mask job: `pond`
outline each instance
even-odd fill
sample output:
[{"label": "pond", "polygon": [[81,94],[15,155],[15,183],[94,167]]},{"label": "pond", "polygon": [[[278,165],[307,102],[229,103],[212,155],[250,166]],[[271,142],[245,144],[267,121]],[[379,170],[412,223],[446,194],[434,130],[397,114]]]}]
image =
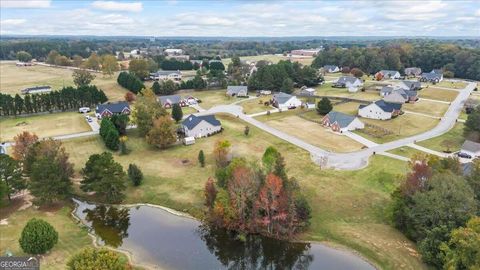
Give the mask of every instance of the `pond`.
[{"label": "pond", "polygon": [[297,243],[282,241],[256,235],[247,236],[242,242],[231,233],[224,230],[212,229],[198,221],[187,217],[178,216],[160,208],[148,206],[126,207],[118,207],[90,204],[75,200],[78,205],[74,213],[97,236],[99,244],[107,245],[130,252],[133,256],[134,263],[145,265],[160,269],[311,269],[327,269],[331,270],[352,269],[376,269],[370,264],[358,257],[348,252],[335,249],[320,244],[306,243]]}]

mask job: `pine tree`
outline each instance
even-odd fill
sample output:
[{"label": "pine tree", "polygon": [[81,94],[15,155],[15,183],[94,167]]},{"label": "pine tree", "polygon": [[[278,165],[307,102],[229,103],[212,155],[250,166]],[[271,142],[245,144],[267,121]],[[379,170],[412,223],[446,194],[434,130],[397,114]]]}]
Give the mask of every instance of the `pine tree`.
[{"label": "pine tree", "polygon": [[203,150],[200,150],[198,156],[198,160],[201,166],[201,167],[205,167],[205,156]]},{"label": "pine tree", "polygon": [[136,164],[129,164],[128,171],[128,176],[134,185],[135,186],[139,186],[141,183],[143,179],[143,174]]},{"label": "pine tree", "polygon": [[181,119],[182,121],[183,116],[183,112],[181,107],[178,103],[174,103],[172,109],[172,118],[178,123]]},{"label": "pine tree", "polygon": [[158,81],[155,81],[152,86],[152,88],[153,92],[157,95],[160,95],[161,93],[161,87]]},{"label": "pine tree", "polygon": [[317,109],[316,107],[318,113],[322,115],[326,115],[327,114],[333,109],[333,107],[329,99],[325,97],[318,102],[317,107]]}]

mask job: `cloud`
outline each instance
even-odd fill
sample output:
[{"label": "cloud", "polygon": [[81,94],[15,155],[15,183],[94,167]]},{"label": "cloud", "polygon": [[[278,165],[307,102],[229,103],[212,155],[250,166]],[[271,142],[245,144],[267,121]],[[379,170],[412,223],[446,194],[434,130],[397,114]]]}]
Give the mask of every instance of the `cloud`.
[{"label": "cloud", "polygon": [[0,3],[0,8],[49,8],[51,5],[51,0],[21,0],[23,1],[17,0],[1,0]]},{"label": "cloud", "polygon": [[475,12],[475,16],[476,16],[480,17],[480,9],[479,9]]},{"label": "cloud", "polygon": [[24,19],[5,19],[0,21],[0,24],[2,27],[15,26],[21,25],[25,23],[27,21]]},{"label": "cloud", "polygon": [[98,9],[110,11],[124,11],[135,12],[139,12],[143,10],[143,4],[140,2],[128,2],[108,1],[94,1],[92,4],[93,7]]}]

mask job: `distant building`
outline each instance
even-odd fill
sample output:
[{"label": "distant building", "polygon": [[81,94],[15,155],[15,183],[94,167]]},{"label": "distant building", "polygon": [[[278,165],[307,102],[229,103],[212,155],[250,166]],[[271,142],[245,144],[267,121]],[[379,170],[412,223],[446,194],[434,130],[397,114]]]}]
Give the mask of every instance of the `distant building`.
[{"label": "distant building", "polygon": [[181,124],[183,131],[186,137],[196,137],[194,138],[206,137],[217,133],[221,131],[222,127],[220,121],[216,119],[214,115],[205,115],[201,116],[189,115]]},{"label": "distant building", "polygon": [[475,142],[467,140],[463,143],[460,152],[470,155],[472,158],[479,157],[480,157],[480,143]]},{"label": "distant building", "polygon": [[417,81],[404,80],[400,80],[397,84],[397,86],[403,89],[408,90],[412,90],[416,91],[421,89],[421,83]]},{"label": "distant building", "polygon": [[164,80],[181,81],[182,77],[182,73],[181,72],[177,70],[177,71],[160,70],[158,71],[150,74],[150,78],[153,80],[157,80],[157,81],[161,80],[166,81]]},{"label": "distant building", "polygon": [[302,104],[301,100],[300,100],[295,96],[281,92],[280,93],[274,94],[272,98],[272,104],[279,109],[283,110],[288,109],[292,109],[298,107],[300,107]]},{"label": "distant building", "polygon": [[339,67],[335,65],[325,65],[323,68],[324,72],[329,73],[335,73],[340,71]]},{"label": "distant building", "polygon": [[415,67],[407,67],[409,68],[405,68],[404,73],[407,76],[419,76],[423,73],[422,72],[421,68]]},{"label": "distant building", "polygon": [[321,121],[323,126],[330,127],[333,131],[338,132],[350,131],[358,129],[363,129],[364,125],[357,117],[334,111],[330,111],[327,115],[323,117]]},{"label": "distant building", "polygon": [[244,97],[248,96],[248,87],[246,86],[227,86],[226,96],[227,95],[232,97],[235,96],[240,97]]},{"label": "distant building", "polygon": [[109,117],[116,114],[130,114],[131,112],[128,102],[118,102],[116,103],[112,103],[100,104],[96,106],[95,114],[98,119],[102,119],[104,117]]},{"label": "distant building", "polygon": [[443,80],[443,73],[441,70],[435,69],[428,73],[422,73],[421,76],[420,81],[422,82],[426,82],[437,83]]},{"label": "distant building", "polygon": [[338,80],[334,82],[333,87],[346,88],[347,88],[349,92],[356,92],[360,89],[358,88],[363,85],[363,82],[359,79],[355,77],[351,76],[343,76],[338,79]]},{"label": "distant building", "polygon": [[181,55],[183,54],[183,50],[182,49],[178,49],[170,48],[171,49],[166,49],[164,50],[164,54],[169,55],[167,56],[177,55]]},{"label": "distant building", "polygon": [[381,74],[383,79],[399,79],[401,76],[400,72],[395,70],[382,70],[377,73],[377,74],[379,73]]},{"label": "distant building", "polygon": [[158,97],[158,99],[161,105],[165,108],[172,108],[174,104],[178,104],[182,107],[187,106],[189,105],[182,99],[180,95],[165,95],[167,96],[162,96]]},{"label": "distant building", "polygon": [[318,55],[318,53],[324,48],[317,48],[313,49],[306,49],[292,50],[290,54],[292,56],[306,56],[313,57]]},{"label": "distant building", "polygon": [[21,90],[21,93],[24,94],[30,94],[47,93],[52,91],[52,90],[50,86],[35,86],[37,87],[26,88]]},{"label": "distant building", "polygon": [[395,103],[388,103],[383,100],[379,100],[374,102],[367,105],[363,105],[363,104],[359,106],[358,115],[365,118],[375,119],[382,120],[387,120],[399,115],[401,113],[401,109],[402,105]]},{"label": "distant building", "polygon": [[317,91],[313,88],[305,88],[300,90],[300,95],[307,96],[313,96],[315,95],[315,91]]},{"label": "distant building", "polygon": [[395,88],[391,91],[386,91],[382,87],[381,93],[383,93],[384,98],[382,99],[386,102],[391,103],[397,103],[401,104],[408,103],[413,103],[417,101],[418,99],[418,92],[416,91],[409,90],[405,90],[401,88]]}]

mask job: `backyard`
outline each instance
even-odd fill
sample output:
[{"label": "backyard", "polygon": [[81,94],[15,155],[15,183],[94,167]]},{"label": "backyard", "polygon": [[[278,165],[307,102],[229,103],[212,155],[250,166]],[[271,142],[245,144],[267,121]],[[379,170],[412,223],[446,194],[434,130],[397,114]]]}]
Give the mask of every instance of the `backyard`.
[{"label": "backyard", "polygon": [[266,95],[268,96],[263,96],[253,99],[243,101],[237,104],[241,106],[242,106],[243,110],[245,114],[250,114],[262,112],[274,109],[274,107],[270,106],[271,105],[265,106],[264,102],[269,102],[272,97],[272,95]]},{"label": "backyard", "polygon": [[438,87],[443,87],[457,89],[462,89],[466,87],[467,85],[467,83],[459,81],[454,81],[456,82],[443,80],[443,81],[440,82],[435,84],[428,83],[426,84],[431,86]]},{"label": "backyard", "polygon": [[196,98],[200,99],[202,101],[198,105],[204,109],[209,109],[212,107],[217,105],[228,104],[229,104],[242,99],[226,96],[226,89],[222,89],[220,90],[208,90],[198,91],[190,92],[192,91],[184,92],[179,92],[180,95],[188,94],[191,95]]}]

